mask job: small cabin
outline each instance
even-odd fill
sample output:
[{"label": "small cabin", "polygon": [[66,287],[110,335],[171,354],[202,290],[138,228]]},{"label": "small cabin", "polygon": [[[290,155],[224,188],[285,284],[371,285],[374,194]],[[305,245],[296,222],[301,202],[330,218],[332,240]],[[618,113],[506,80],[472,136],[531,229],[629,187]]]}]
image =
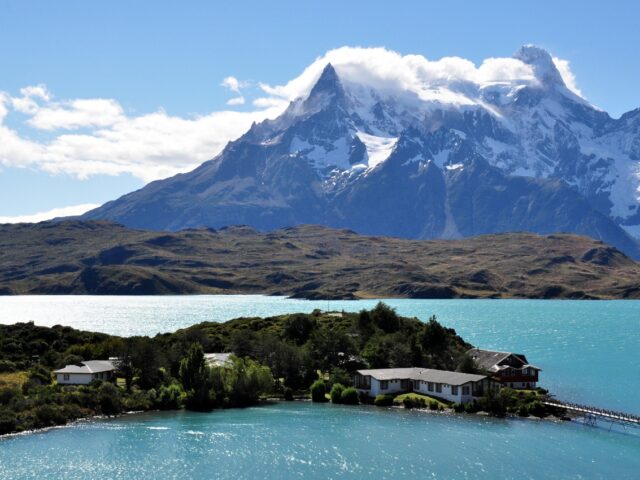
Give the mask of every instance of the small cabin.
[{"label": "small cabin", "polygon": [[90,383],[94,380],[110,381],[114,381],[116,369],[113,362],[108,360],[93,360],[81,362],[79,365],[68,365],[61,369],[54,371],[56,375],[57,383],[63,385],[85,385]]}]

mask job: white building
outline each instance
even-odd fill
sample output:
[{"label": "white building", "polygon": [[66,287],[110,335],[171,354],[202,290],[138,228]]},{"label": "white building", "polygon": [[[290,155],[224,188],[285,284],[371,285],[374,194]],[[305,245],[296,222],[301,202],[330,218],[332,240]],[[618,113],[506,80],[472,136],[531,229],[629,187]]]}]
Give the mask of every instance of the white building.
[{"label": "white building", "polygon": [[116,369],[112,361],[102,360],[83,361],[78,365],[67,365],[62,369],[54,371],[58,384],[75,385],[85,385],[90,383],[94,380],[110,381],[114,379]]},{"label": "white building", "polygon": [[452,402],[465,403],[482,396],[490,389],[496,389],[498,384],[485,375],[479,375],[432,369],[413,367],[409,368],[358,370],[354,378],[354,385],[357,390],[373,397],[382,394],[396,394],[408,392],[419,393]]}]

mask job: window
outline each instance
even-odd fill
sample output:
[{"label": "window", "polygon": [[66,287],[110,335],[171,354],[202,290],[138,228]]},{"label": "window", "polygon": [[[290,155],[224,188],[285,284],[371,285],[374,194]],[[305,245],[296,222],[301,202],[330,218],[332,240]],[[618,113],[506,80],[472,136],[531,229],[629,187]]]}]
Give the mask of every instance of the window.
[{"label": "window", "polygon": [[385,390],[388,389],[388,381],[386,380],[382,381],[380,381],[380,388],[381,390]]},{"label": "window", "polygon": [[434,390],[434,386],[432,382],[428,382],[428,391],[432,391]]},{"label": "window", "polygon": [[469,395],[469,386],[463,386],[462,389],[462,395]]},{"label": "window", "polygon": [[458,394],[458,386],[451,386],[451,394],[455,396],[459,395]]},{"label": "window", "polygon": [[68,374],[63,374],[63,380],[65,381],[69,381],[70,377],[70,375]]},{"label": "window", "polygon": [[442,391],[442,384],[438,383],[436,383],[436,391],[437,393],[441,393]]}]

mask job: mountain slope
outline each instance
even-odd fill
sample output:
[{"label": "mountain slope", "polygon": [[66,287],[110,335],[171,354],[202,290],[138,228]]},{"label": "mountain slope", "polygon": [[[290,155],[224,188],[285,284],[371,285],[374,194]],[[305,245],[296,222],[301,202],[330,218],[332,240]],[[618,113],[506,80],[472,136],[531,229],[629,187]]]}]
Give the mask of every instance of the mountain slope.
[{"label": "mountain slope", "polygon": [[260,233],[248,227],[233,227],[221,230],[195,229],[176,232],[161,232],[134,230],[106,222],[67,221],[55,223],[0,225],[0,294],[138,294],[253,293],[289,295],[304,298],[365,298],[369,297],[456,298],[640,298],[640,265],[616,250],[592,239],[571,235],[541,236],[527,233],[488,235],[458,240],[419,241],[381,237],[364,237],[349,231],[316,226],[303,226]]},{"label": "mountain slope", "polygon": [[307,94],[293,101],[280,117],[257,124],[238,140],[231,142],[218,156],[189,173],[158,181],[86,214],[85,219],[111,219],[131,227],[170,230],[202,226],[219,227],[242,223],[264,230],[309,223],[350,228],[359,232],[414,238],[443,238],[522,230],[540,233],[567,231],[603,240],[640,259],[640,246],[627,232],[640,232],[640,111],[630,112],[616,121],[567,88],[549,53],[536,47],[524,46],[509,60],[525,71],[520,79],[422,83],[417,87],[386,87],[352,76],[348,67],[327,64]]}]

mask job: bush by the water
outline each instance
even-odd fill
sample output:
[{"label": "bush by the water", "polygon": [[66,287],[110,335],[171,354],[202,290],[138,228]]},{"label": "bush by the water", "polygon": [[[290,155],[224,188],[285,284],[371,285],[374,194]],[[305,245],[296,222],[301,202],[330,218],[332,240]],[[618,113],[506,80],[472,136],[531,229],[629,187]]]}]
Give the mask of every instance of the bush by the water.
[{"label": "bush by the water", "polygon": [[386,395],[380,394],[375,397],[374,404],[375,406],[382,407],[392,406],[393,404],[394,396],[392,395]]},{"label": "bush by the water", "polygon": [[325,402],[327,401],[326,395],[325,397],[326,391],[326,384],[321,380],[317,380],[312,384],[310,389],[311,393],[312,401],[320,403]]},{"label": "bush by the water", "polygon": [[340,384],[341,383],[337,383],[332,386],[332,387],[330,392],[331,402],[337,404],[342,403],[342,394],[345,388],[344,385]]},{"label": "bush by the water", "polygon": [[348,387],[343,390],[341,394],[341,403],[348,405],[357,405],[359,402],[359,396],[357,390],[353,387]]}]

